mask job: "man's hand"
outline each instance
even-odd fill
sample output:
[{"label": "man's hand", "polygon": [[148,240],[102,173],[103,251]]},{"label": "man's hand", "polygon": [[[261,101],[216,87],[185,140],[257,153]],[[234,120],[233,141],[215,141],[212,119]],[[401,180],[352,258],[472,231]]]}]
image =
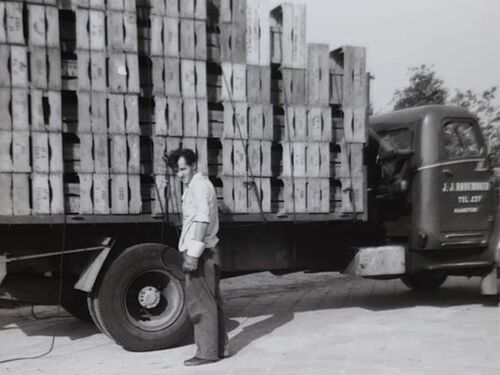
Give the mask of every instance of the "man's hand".
[{"label": "man's hand", "polygon": [[187,273],[195,272],[197,270],[198,266],[198,258],[193,257],[187,254],[186,250],[183,254],[183,262],[182,267],[184,272]]}]

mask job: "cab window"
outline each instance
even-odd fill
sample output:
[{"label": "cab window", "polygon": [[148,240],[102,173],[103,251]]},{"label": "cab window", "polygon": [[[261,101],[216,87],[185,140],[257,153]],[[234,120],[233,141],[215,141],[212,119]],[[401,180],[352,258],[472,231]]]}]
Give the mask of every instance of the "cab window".
[{"label": "cab window", "polygon": [[[381,142],[384,146],[394,150],[404,151],[408,151],[412,149],[412,144],[413,140],[411,131],[407,129],[396,129],[398,130],[393,130],[380,134]],[[384,151],[382,147],[380,151],[381,156],[383,156]]]},{"label": "cab window", "polygon": [[476,157],[481,156],[483,150],[477,131],[472,123],[464,122],[449,122],[444,125],[443,138],[444,150],[443,148],[444,159],[449,160]]}]

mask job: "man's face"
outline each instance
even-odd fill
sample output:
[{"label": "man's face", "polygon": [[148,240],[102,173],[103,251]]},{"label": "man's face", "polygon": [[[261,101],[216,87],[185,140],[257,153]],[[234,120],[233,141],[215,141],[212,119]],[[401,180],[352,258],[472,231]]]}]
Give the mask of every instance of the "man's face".
[{"label": "man's face", "polygon": [[178,160],[177,165],[177,169],[176,173],[177,175],[181,180],[184,185],[188,185],[196,172],[196,165],[191,166],[187,164],[185,158],[181,156]]}]

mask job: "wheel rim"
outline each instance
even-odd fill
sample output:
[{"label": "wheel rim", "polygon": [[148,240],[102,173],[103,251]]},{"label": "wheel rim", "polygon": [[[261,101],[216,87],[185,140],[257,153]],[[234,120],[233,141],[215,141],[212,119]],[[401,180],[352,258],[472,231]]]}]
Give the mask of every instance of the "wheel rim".
[{"label": "wheel rim", "polygon": [[184,293],[181,282],[172,275],[169,271],[158,269],[156,270],[149,270],[138,273],[130,277],[127,283],[122,296],[122,308],[127,319],[131,324],[140,329],[146,331],[159,331],[171,325],[181,315],[184,297]]}]

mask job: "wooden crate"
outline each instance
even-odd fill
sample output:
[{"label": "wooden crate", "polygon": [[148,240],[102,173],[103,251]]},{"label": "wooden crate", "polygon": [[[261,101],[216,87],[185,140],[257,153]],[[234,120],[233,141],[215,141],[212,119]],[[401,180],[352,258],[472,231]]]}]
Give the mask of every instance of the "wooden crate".
[{"label": "wooden crate", "polygon": [[0,18],[1,31],[3,30],[0,34],[0,42],[3,43],[25,45],[25,40],[23,26],[23,4],[19,2],[4,2],[0,4],[0,14],[4,16]]},{"label": "wooden crate", "polygon": [[314,141],[331,142],[333,139],[333,129],[331,108],[327,106],[325,107],[309,107],[307,111],[307,132],[309,140]]},{"label": "wooden crate", "polygon": [[207,92],[206,61],[200,61],[181,59],[180,63],[181,65],[181,93],[184,98],[207,98]]},{"label": "wooden crate", "polygon": [[274,90],[273,101],[276,106],[282,104],[287,106],[294,105],[307,105],[306,88],[306,69],[293,69],[285,68],[281,70],[282,80],[278,82],[278,88]]},{"label": "wooden crate", "polygon": [[43,131],[58,132],[62,131],[62,108],[61,95],[60,91],[47,91],[32,89],[30,92],[30,120],[31,118],[30,129],[37,131]]},{"label": "wooden crate", "polygon": [[247,101],[250,103],[256,103],[269,104],[271,101],[271,70],[270,66],[257,66],[247,65]]},{"label": "wooden crate", "polygon": [[247,139],[249,134],[248,123],[248,104],[244,102],[237,102],[227,101],[223,103],[223,138],[228,139]]},{"label": "wooden crate", "polygon": [[353,142],[362,143],[366,142],[367,136],[366,128],[368,120],[368,81],[366,73],[366,53],[365,48],[347,46],[342,48],[335,50],[330,53],[330,70],[331,74],[330,85],[330,103],[334,105],[341,105],[344,117],[344,125],[345,137],[348,142]]},{"label": "wooden crate", "polygon": [[251,139],[269,140],[269,141],[273,140],[274,133],[273,132],[273,108],[272,104],[248,104],[248,138]]},{"label": "wooden crate", "polygon": [[138,55],[135,53],[111,53],[108,59],[108,65],[109,89],[111,92],[122,93],[140,93],[139,72],[139,68]]},{"label": "wooden crate", "polygon": [[112,10],[108,7],[108,12],[106,13],[107,33],[107,40],[106,49],[110,52],[119,52],[138,53],[137,17],[135,11],[131,12],[116,11]]},{"label": "wooden crate", "polygon": [[64,213],[64,201],[63,178],[63,174],[32,173],[31,177],[32,209],[32,214],[36,215],[39,214],[60,214]]},{"label": "wooden crate", "polygon": [[324,107],[329,105],[330,72],[329,71],[330,67],[329,56],[329,46],[326,44],[309,44],[308,47],[307,82],[307,101],[310,106],[320,106]]},{"label": "wooden crate", "polygon": [[247,146],[248,164],[247,173],[250,177],[254,176],[263,177],[272,177],[271,164],[271,154],[272,142],[270,141],[250,140],[247,142]]},{"label": "wooden crate", "polygon": [[327,178],[309,178],[307,181],[307,213],[330,213],[330,180]]},{"label": "wooden crate", "polygon": [[62,84],[61,57],[60,59],[61,52],[59,48],[31,47],[30,50],[29,60],[31,83],[31,88],[47,90],[61,90]]},{"label": "wooden crate", "polygon": [[224,62],[221,64],[222,70],[222,78],[221,85],[222,89],[221,98],[224,101],[232,101],[236,102],[240,101],[242,102],[246,101],[246,64],[235,64]]},{"label": "wooden crate", "polygon": [[366,194],[365,189],[365,177],[353,177],[351,178],[342,178],[338,181],[341,185],[337,185],[333,191],[334,195],[333,199],[335,203],[336,209],[343,213],[362,213],[365,209]]},{"label": "wooden crate", "polygon": [[305,69],[307,64],[306,27],[306,10],[305,5],[287,3],[274,8],[271,12],[271,25],[274,35],[272,39],[271,46],[272,50],[271,57],[272,62],[279,64],[284,68],[301,69]]},{"label": "wooden crate", "polygon": [[271,58],[270,54],[271,48],[271,40],[269,14],[265,2],[258,0],[246,0],[246,60],[247,64],[260,66],[269,67],[271,62]]},{"label": "wooden crate", "polygon": [[334,168],[332,175],[333,176],[338,179],[355,177],[356,178],[362,178],[364,174],[364,160],[363,156],[364,148],[364,144],[358,143],[348,143],[343,140],[341,140],[336,148],[338,152],[333,154]]},{"label": "wooden crate", "polygon": [[28,24],[28,37],[30,46],[46,47],[55,48],[59,48],[59,12],[57,7],[40,4],[27,4]]}]

